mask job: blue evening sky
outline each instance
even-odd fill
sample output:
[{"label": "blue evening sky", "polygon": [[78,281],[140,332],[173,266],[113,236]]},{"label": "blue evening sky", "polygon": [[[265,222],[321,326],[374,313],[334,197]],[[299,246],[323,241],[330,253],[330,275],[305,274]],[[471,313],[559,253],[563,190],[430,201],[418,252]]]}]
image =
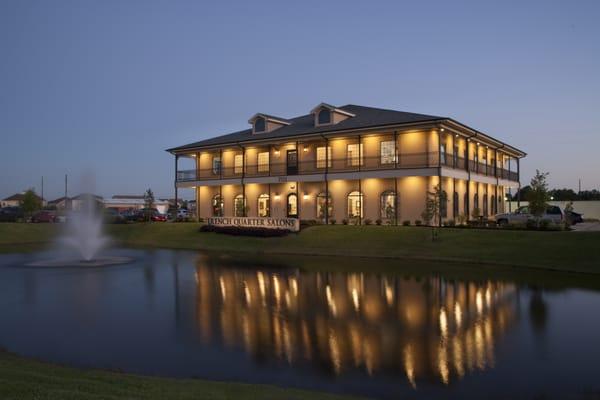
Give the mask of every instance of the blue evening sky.
[{"label": "blue evening sky", "polygon": [[528,152],[522,163],[522,181],[526,185],[536,168],[551,172],[550,186],[576,188],[579,177],[585,189],[600,188],[600,1],[408,1],[292,1],[67,1],[0,0],[0,198],[33,186],[39,190],[41,176],[45,176],[45,195],[50,199],[62,195],[64,174],[70,174],[70,194],[77,194],[84,171],[94,171],[97,194],[140,194],[150,186],[159,197],[173,196],[173,158],[164,149],[247,127],[247,119],[257,111],[287,117],[303,114],[322,101],[338,105],[349,103],[452,117]]}]

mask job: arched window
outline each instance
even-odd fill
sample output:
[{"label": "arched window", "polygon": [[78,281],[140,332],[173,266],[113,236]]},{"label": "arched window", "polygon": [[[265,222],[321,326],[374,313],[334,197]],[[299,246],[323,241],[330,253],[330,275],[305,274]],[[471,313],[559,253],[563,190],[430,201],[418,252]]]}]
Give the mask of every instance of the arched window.
[{"label": "arched window", "polygon": [[257,132],[264,132],[266,128],[266,123],[264,118],[260,117],[259,117],[255,119],[254,126],[254,131]]},{"label": "arched window", "polygon": [[380,197],[380,213],[381,219],[389,221],[395,220],[396,217],[397,199],[396,193],[393,191],[384,191]]},{"label": "arched window", "polygon": [[357,191],[352,191],[354,192],[349,193],[347,198],[348,202],[348,218],[362,218],[363,214],[363,194]]},{"label": "arched window", "polygon": [[493,195],[491,195],[491,201],[490,199],[491,207],[491,212],[493,215],[497,214],[497,204],[496,197]]},{"label": "arched window", "polygon": [[270,198],[268,194],[262,194],[258,196],[258,206],[257,208],[259,217],[269,217],[270,215]]},{"label": "arched window", "polygon": [[475,193],[474,195],[473,206],[473,210],[475,209],[479,209],[479,198],[478,193]]},{"label": "arched window", "polygon": [[245,197],[241,194],[238,195],[234,197],[234,216],[239,217],[245,217],[246,211],[246,201]]},{"label": "arched window", "polygon": [[287,196],[287,216],[290,218],[297,218],[298,216],[298,209],[297,207],[298,203],[298,199],[296,194],[292,193]]},{"label": "arched window", "polygon": [[212,215],[215,217],[222,217],[224,214],[224,204],[223,199],[220,194],[218,194],[212,197]]},{"label": "arched window", "polygon": [[325,220],[325,213],[327,209],[327,214],[328,218],[332,218],[333,214],[333,209],[331,195],[327,195],[323,192],[317,195],[317,215],[320,220]]},{"label": "arched window", "polygon": [[464,194],[463,203],[463,211],[464,213],[467,217],[468,219],[469,207],[469,198],[468,193],[466,193]]},{"label": "arched window", "polygon": [[321,109],[318,114],[318,123],[321,124],[327,124],[331,123],[331,114],[330,110],[326,109]]}]

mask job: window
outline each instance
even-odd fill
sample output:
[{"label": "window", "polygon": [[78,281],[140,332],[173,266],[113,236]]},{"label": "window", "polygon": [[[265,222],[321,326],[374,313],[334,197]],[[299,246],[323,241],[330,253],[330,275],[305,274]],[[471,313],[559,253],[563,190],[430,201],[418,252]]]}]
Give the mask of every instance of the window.
[{"label": "window", "polygon": [[479,197],[477,193],[474,195],[473,206],[473,210],[478,209],[479,209]]},{"label": "window", "polygon": [[242,154],[238,154],[234,156],[234,172],[235,174],[239,174],[243,173],[244,161],[244,157]]},{"label": "window", "polygon": [[324,220],[327,212],[328,219],[332,217],[333,211],[331,195],[327,195],[322,192],[317,195],[317,214],[318,218]]},{"label": "window", "polygon": [[441,145],[440,143],[440,155],[441,165],[446,165],[446,144],[442,143]]},{"label": "window", "polygon": [[454,192],[453,197],[453,216],[454,218],[458,217],[459,213],[459,196],[457,192]]},{"label": "window", "polygon": [[363,214],[363,208],[362,203],[363,194],[357,191],[352,191],[354,192],[349,193],[347,200],[348,200],[348,218],[361,218]]},{"label": "window", "polygon": [[331,169],[332,163],[332,156],[331,158],[332,151],[331,146],[327,146],[327,155],[325,152],[326,147],[322,146],[324,147],[317,147],[316,152],[317,168],[325,168],[326,166]]},{"label": "window", "polygon": [[254,131],[257,132],[264,132],[266,128],[266,122],[264,118],[260,117],[259,117],[255,119],[254,126]]},{"label": "window", "polygon": [[268,194],[260,194],[258,198],[258,216],[261,217],[269,217],[270,215],[270,208],[269,201],[270,203],[270,198]]},{"label": "window", "polygon": [[440,197],[440,214],[441,218],[447,218],[448,208],[448,197],[446,192],[442,190]]},{"label": "window", "polygon": [[223,208],[224,210],[224,205],[223,200],[220,194],[216,194],[212,199],[212,215],[215,217],[221,217],[224,215]]},{"label": "window", "polygon": [[298,202],[298,199],[296,194],[292,193],[287,196],[287,216],[291,218],[295,218],[298,217],[298,210],[297,206]]},{"label": "window", "polygon": [[269,152],[262,152],[257,155],[258,172],[269,172]]},{"label": "window", "polygon": [[347,144],[347,161],[349,166],[356,166],[363,165],[363,144]]},{"label": "window", "polygon": [[491,208],[491,212],[493,215],[497,214],[497,204],[496,197],[493,195],[491,195],[491,201],[490,199]]},{"label": "window", "polygon": [[394,164],[396,161],[396,152],[395,143],[392,139],[392,141],[384,141],[380,142],[380,153],[381,161],[380,159],[381,164]]},{"label": "window", "polygon": [[487,194],[484,194],[483,197],[483,216],[488,216],[488,198]]},{"label": "window", "polygon": [[453,167],[455,167],[455,169],[458,165],[458,159],[459,149],[458,144],[455,143],[453,149]]},{"label": "window", "polygon": [[212,171],[214,175],[220,175],[221,171],[221,157],[219,156],[213,156],[212,161]]},{"label": "window", "polygon": [[234,216],[239,217],[244,217],[246,213],[246,200],[244,196],[240,194],[234,197]]},{"label": "window", "polygon": [[463,209],[464,213],[468,218],[469,208],[469,197],[467,193],[464,194],[463,203]]},{"label": "window", "polygon": [[396,216],[396,209],[397,205],[396,194],[394,191],[386,191],[381,194],[380,201],[380,212],[381,218],[390,221],[395,220]]},{"label": "window", "polygon": [[331,122],[331,112],[327,109],[323,109],[319,111],[318,116],[318,123],[319,125],[332,123]]}]

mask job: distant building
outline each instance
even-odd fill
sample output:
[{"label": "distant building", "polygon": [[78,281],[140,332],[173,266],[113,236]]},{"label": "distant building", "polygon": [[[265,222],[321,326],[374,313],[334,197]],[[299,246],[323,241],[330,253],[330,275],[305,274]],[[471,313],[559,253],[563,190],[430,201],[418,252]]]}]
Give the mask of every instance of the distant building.
[{"label": "distant building", "polygon": [[[23,192],[16,194],[13,195],[5,198],[0,201],[0,206],[3,207],[13,207],[20,206],[20,205],[24,198],[26,192],[24,190]],[[36,195],[37,199],[42,203],[42,207],[46,205],[46,203],[41,197]]]},{"label": "distant building", "polygon": [[50,207],[54,207],[58,210],[62,210],[71,209],[72,205],[71,204],[71,198],[62,196],[64,197],[61,197],[50,201],[46,204]]},{"label": "distant building", "polygon": [[97,195],[87,193],[83,193],[71,198],[71,208],[76,211],[81,209],[85,203],[87,199],[91,197],[95,202],[97,207],[100,208],[102,207],[103,199],[102,197]]},{"label": "distant building", "polygon": [[[103,202],[105,208],[110,208],[115,209],[120,212],[129,211],[133,211],[141,209],[145,207],[145,200],[143,195],[115,195],[110,199],[104,199]],[[168,212],[169,206],[169,201],[159,200],[154,201],[154,206],[159,212],[164,214]]]}]

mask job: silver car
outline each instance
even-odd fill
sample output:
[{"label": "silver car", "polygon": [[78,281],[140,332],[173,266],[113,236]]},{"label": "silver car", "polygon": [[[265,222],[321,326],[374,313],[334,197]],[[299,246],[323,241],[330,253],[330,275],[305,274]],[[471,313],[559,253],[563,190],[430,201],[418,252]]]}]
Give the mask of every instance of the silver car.
[{"label": "silver car", "polygon": [[[528,206],[522,206],[512,213],[496,214],[495,219],[496,223],[500,225],[515,224],[526,224],[528,220],[536,218],[531,214]],[[564,222],[564,212],[557,206],[548,206],[545,213],[541,216],[541,220],[546,220],[558,224]]]}]

